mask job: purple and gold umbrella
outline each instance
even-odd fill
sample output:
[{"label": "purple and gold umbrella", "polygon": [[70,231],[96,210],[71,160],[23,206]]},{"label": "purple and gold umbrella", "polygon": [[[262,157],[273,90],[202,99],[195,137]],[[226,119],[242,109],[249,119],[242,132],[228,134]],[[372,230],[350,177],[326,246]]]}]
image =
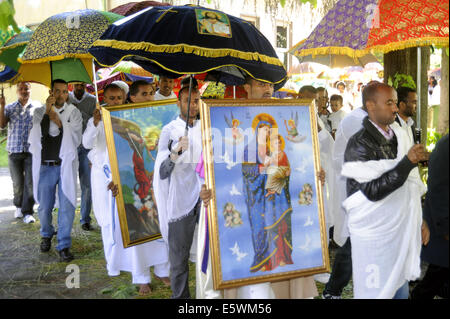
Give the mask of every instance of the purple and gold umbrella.
[{"label": "purple and gold umbrella", "polygon": [[372,52],[380,52],[385,53],[411,47],[435,45],[449,46],[449,5],[447,0],[340,0],[327,14],[313,31],[307,39],[294,46],[292,52],[295,56],[300,57],[332,54],[345,55],[355,59],[361,58]]}]

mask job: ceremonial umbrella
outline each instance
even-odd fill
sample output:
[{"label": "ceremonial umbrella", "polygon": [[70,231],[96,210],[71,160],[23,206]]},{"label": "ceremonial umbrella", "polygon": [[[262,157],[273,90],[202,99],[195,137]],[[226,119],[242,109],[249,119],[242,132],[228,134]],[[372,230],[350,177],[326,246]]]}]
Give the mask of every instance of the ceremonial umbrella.
[{"label": "ceremonial umbrella", "polygon": [[196,6],[157,7],[145,9],[111,25],[89,50],[99,64],[103,66],[112,66],[122,60],[132,60],[154,74],[164,75],[174,79],[184,74],[196,74],[208,72],[215,80],[230,85],[243,84],[245,76],[250,76],[258,80],[275,84],[276,89],[281,87],[287,79],[285,69],[269,41],[251,24],[246,21],[219,11]]},{"label": "ceremonial umbrella", "polygon": [[50,87],[52,79],[62,79],[68,82],[80,82],[91,83],[93,71],[93,59],[87,50],[92,44],[108,27],[113,22],[124,17],[113,13],[88,9],[57,14],[48,18],[38,26],[27,45],[23,54],[18,60],[22,64],[19,70],[19,75],[22,80],[35,81]]},{"label": "ceremonial umbrella", "polygon": [[[0,83],[6,82],[11,80],[17,73],[3,62],[2,62],[0,58]],[[3,46],[5,42],[7,42],[10,38],[16,34],[16,33],[11,27],[7,27],[5,31],[0,29],[0,46]]]},{"label": "ceremonial umbrella", "polygon": [[[296,48],[295,55],[299,57],[333,54],[347,55],[355,60],[372,52],[386,53],[391,51],[414,47],[434,45],[449,46],[449,5],[447,0],[340,0],[327,14],[304,42]],[[420,102],[417,106],[417,123],[420,128]],[[420,96],[420,79],[418,75],[417,88]],[[418,70],[420,70],[420,50],[418,50]]]},{"label": "ceremonial umbrella", "polygon": [[112,73],[121,72],[134,75],[149,77],[153,76],[152,75],[151,73],[147,71],[137,64],[131,61],[121,61],[116,67],[115,66],[111,72]]},{"label": "ceremonial umbrella", "polygon": [[360,57],[352,57],[345,54],[331,54],[333,53],[325,54],[311,54],[304,56],[300,56],[299,52],[299,48],[303,45],[306,40],[306,38],[292,47],[288,52],[292,54],[297,57],[300,63],[304,63],[311,62],[319,63],[327,66],[331,68],[342,68],[350,66],[364,66],[369,63],[378,62],[377,58],[373,54],[369,53],[364,55]]},{"label": "ceremonial umbrella", "polygon": [[3,44],[0,48],[0,62],[17,72],[22,64],[16,60],[22,55],[25,48],[33,33],[34,32],[28,29],[24,29],[19,33],[14,35]]},{"label": "ceremonial umbrella", "polygon": [[346,55],[352,58],[360,58],[372,52],[380,52],[384,53],[410,47],[436,45],[449,46],[449,3],[445,0],[432,0],[428,1],[414,0],[340,0],[326,15],[312,32],[309,37],[298,45],[294,54],[300,57],[333,54]]}]

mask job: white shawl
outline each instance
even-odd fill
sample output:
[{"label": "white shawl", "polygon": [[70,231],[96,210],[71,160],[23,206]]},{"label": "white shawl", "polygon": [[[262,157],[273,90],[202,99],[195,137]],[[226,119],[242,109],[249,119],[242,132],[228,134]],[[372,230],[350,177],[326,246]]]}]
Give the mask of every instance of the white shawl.
[{"label": "white shawl", "polygon": [[320,160],[321,166],[325,172],[325,185],[323,195],[325,218],[327,235],[328,237],[328,230],[334,223],[334,214],[333,212],[334,208],[340,205],[334,203],[335,198],[334,194],[335,190],[335,185],[334,172],[332,164],[332,153],[334,141],[330,133],[327,130],[323,129],[318,133],[319,144],[320,148]]},{"label": "white shawl", "polygon": [[361,108],[357,108],[345,117],[340,123],[335,135],[335,139],[333,147],[332,158],[334,178],[334,183],[335,187],[333,193],[333,221],[334,226],[333,239],[338,245],[343,246],[349,236],[347,225],[347,215],[342,206],[342,202],[347,198],[346,187],[346,178],[341,175],[341,172],[344,159],[344,154],[349,138],[362,128],[362,120],[367,116],[367,112]]},{"label": "white shawl", "polygon": [[88,121],[85,132],[83,134],[83,138],[82,142],[84,147],[91,150],[88,154],[88,158],[92,164],[91,173],[92,203],[95,217],[100,227],[104,227],[114,223],[114,209],[104,209],[107,207],[115,206],[115,200],[112,196],[111,192],[107,191],[107,186],[112,180],[110,169],[109,159],[104,128],[103,121],[100,121],[97,126],[94,126],[92,117]]},{"label": "white shawl", "polygon": [[198,200],[201,186],[195,169],[200,158],[202,147],[202,142],[200,121],[196,121],[195,125],[191,128],[189,128],[188,135],[190,143],[190,148],[181,155],[177,160],[174,168],[170,177],[161,181],[159,172],[162,162],[167,159],[170,154],[168,147],[169,140],[173,140],[172,149],[177,148],[177,143],[180,137],[184,136],[186,123],[179,117],[163,127],[159,140],[157,157],[155,162],[153,180],[153,187],[158,211],[161,233],[167,244],[168,242],[168,224],[187,215],[195,206]]},{"label": "white shawl", "polygon": [[[80,111],[73,105],[66,102],[61,109],[54,108],[62,123],[63,129],[63,134],[59,156],[62,160],[61,165],[61,187],[62,191],[74,207],[76,207],[76,177],[78,169],[78,153],[77,149],[81,142],[82,134],[82,117]],[[38,198],[37,193],[39,182],[39,175],[41,163],[41,151],[42,147],[41,142],[41,121],[45,113],[46,107],[44,106],[35,110],[33,117],[33,125],[29,135],[30,151],[32,155],[33,194],[36,202],[38,203]],[[50,121],[50,130],[56,125]],[[63,108],[64,112],[60,113]]]},{"label": "white shawl", "polygon": [[[399,288],[407,281],[414,280],[420,276],[421,227],[422,219],[421,196],[426,192],[426,188],[421,181],[417,167],[412,170],[403,186],[396,190],[385,198],[375,202],[369,201],[360,190],[344,200],[343,205],[348,214],[348,225],[352,246],[352,256],[354,291],[354,298],[371,298],[391,299]],[[395,123],[391,125],[398,140],[398,152],[397,159],[362,162],[348,162],[343,164],[342,175],[354,179],[360,183],[364,183],[380,177],[384,173],[394,168],[403,157],[407,154],[409,145],[404,131]]]}]

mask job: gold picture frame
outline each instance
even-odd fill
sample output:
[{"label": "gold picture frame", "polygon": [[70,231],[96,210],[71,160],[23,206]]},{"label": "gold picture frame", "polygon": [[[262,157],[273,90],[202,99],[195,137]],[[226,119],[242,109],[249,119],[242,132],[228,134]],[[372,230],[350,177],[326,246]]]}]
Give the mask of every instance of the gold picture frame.
[{"label": "gold picture frame", "polygon": [[[262,100],[205,100],[200,109],[202,129],[205,182],[208,188],[214,191],[208,210],[208,224],[214,289],[232,288],[256,283],[281,281],[330,271],[322,189],[318,176],[320,168],[319,146],[316,115],[314,111],[314,101],[295,99],[266,99]],[[269,122],[269,131],[278,141],[277,146],[270,140],[273,150],[269,151],[266,143],[260,154],[260,129],[264,127]],[[301,155],[306,162],[301,173],[298,165]],[[255,149],[258,153],[254,162],[248,159]],[[292,194],[298,193],[299,201],[294,203]],[[256,148],[251,150],[252,141],[256,141]],[[270,164],[270,158],[277,159],[274,165]],[[222,150],[214,155],[214,148]],[[239,127],[244,138],[239,138]],[[286,175],[279,179],[281,171]],[[266,164],[261,163],[263,156]],[[231,148],[235,151],[231,156]],[[220,141],[225,141],[221,147]]]},{"label": "gold picture frame", "polygon": [[127,104],[109,107],[102,107],[102,117],[105,129],[105,134],[110,162],[113,181],[118,185],[119,192],[116,201],[124,248],[162,238],[158,220],[156,202],[153,192],[153,175],[152,166],[155,162],[159,137],[162,127],[178,116],[179,110],[175,99],[148,102]]}]

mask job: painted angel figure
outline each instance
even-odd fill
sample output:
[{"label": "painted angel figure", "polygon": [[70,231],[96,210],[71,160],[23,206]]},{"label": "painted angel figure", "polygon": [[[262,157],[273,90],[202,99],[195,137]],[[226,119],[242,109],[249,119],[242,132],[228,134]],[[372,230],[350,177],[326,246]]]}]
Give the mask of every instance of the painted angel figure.
[{"label": "painted angel figure", "polygon": [[306,138],[306,136],[303,136],[299,135],[297,128],[298,124],[298,112],[295,113],[295,119],[293,114],[291,111],[291,117],[288,121],[284,120],[284,123],[288,134],[286,137],[286,139],[294,143],[299,143],[303,142]]},{"label": "painted angel figure", "polygon": [[230,144],[237,144],[243,141],[243,135],[240,128],[239,129],[240,122],[238,119],[234,118],[232,111],[231,113],[231,121],[225,114],[224,117],[225,121],[227,124],[231,129],[232,135],[232,139],[226,138],[225,139],[226,142]]}]

